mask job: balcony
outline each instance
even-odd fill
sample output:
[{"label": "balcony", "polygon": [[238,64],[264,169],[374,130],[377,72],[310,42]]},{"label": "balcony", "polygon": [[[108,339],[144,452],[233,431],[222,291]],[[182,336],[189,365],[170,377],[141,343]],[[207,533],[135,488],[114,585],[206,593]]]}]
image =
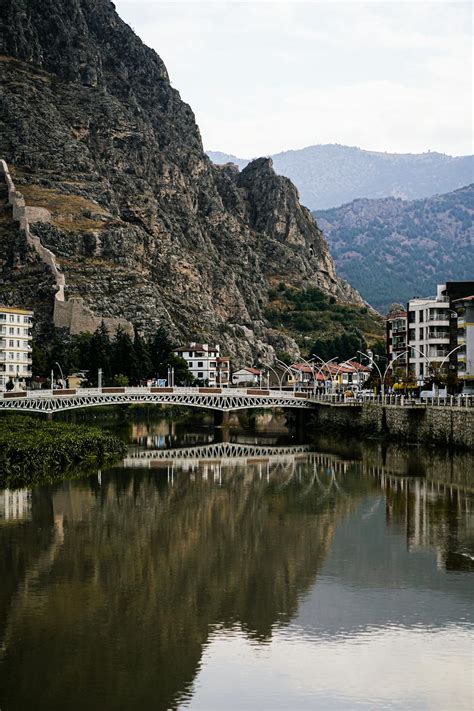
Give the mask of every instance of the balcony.
[{"label": "balcony", "polygon": [[450,335],[448,331],[438,331],[432,330],[434,331],[430,331],[428,336],[428,340],[433,340],[449,342],[450,338]]}]

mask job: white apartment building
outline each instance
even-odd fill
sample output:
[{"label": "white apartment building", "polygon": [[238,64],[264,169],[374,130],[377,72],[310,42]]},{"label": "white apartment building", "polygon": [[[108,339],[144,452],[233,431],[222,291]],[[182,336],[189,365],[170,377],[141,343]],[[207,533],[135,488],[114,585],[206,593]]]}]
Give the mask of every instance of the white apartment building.
[{"label": "white apartment building", "polygon": [[434,364],[443,365],[447,362],[446,358],[451,350],[451,329],[456,323],[456,313],[450,307],[449,298],[445,293],[445,285],[438,285],[436,297],[428,298],[416,298],[408,301],[408,334],[409,360],[408,365],[409,369],[414,375],[420,385],[427,379]]},{"label": "white apartment building", "polygon": [[458,314],[457,327],[457,345],[459,346],[457,354],[458,376],[463,382],[463,392],[472,394],[474,391],[474,294],[466,297],[455,300],[453,306]]},{"label": "white apartment building", "polygon": [[222,385],[228,385],[230,374],[230,362],[229,358],[220,356],[220,345],[202,344],[192,342],[187,345],[181,347],[174,350],[174,354],[183,358],[186,362],[194,378],[201,381],[206,382],[211,386]]},{"label": "white apartment building", "polygon": [[7,383],[11,380],[17,385],[32,377],[32,331],[33,311],[19,308],[0,306],[0,390],[5,390]]}]

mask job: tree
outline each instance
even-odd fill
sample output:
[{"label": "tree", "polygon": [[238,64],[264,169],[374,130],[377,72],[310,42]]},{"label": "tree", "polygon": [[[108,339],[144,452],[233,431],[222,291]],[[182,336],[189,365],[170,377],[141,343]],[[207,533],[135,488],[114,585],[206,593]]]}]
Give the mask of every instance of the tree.
[{"label": "tree", "polygon": [[120,325],[116,332],[111,345],[111,374],[116,375],[120,374],[126,376],[128,380],[132,379],[132,373],[136,374],[138,370],[138,364],[135,357],[134,345],[131,338]]},{"label": "tree", "polygon": [[153,370],[149,344],[145,342],[138,332],[136,330],[133,344],[134,356],[131,368],[130,376],[132,383],[139,383],[142,378],[148,378],[153,374]]},{"label": "tree", "polygon": [[95,385],[97,385],[98,369],[102,368],[104,381],[111,376],[111,345],[107,329],[103,321],[90,339],[89,358],[89,380]]}]

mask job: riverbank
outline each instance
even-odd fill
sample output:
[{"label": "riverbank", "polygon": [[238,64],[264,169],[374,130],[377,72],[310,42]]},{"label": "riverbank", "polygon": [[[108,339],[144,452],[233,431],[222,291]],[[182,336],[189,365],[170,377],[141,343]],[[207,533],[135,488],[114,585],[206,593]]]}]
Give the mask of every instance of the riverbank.
[{"label": "riverbank", "polygon": [[35,418],[8,416],[0,418],[0,487],[15,488],[39,483],[56,481],[74,476],[74,471],[79,466],[111,462],[123,456],[126,450],[125,444],[117,437],[96,427],[60,422],[48,422]]},{"label": "riverbank", "polygon": [[335,430],[360,435],[367,435],[402,441],[424,444],[432,444],[465,449],[474,450],[474,408],[458,407],[438,407],[434,406],[414,407],[381,404],[371,402],[358,405],[330,404],[319,404],[315,407],[314,422],[319,431]]}]

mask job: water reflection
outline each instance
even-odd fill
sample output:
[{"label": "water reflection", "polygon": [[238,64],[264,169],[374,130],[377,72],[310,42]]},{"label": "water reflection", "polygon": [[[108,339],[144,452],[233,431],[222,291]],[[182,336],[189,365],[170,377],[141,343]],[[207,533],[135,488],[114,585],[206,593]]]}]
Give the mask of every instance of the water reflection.
[{"label": "water reflection", "polygon": [[[401,448],[321,441],[316,448],[288,443],[276,449],[281,434],[274,430],[269,437],[234,434],[215,443],[212,430],[196,431],[186,436],[165,424],[133,428],[130,452],[123,466],[80,481],[34,489],[28,496],[28,516],[0,526],[1,625],[0,690],[1,709],[163,709],[189,706],[195,708],[353,708],[358,705],[442,708],[443,698],[456,698],[460,709],[470,702],[466,672],[469,663],[474,541],[470,470],[472,458],[435,453],[405,452]],[[238,698],[231,687],[238,684]]]}]

